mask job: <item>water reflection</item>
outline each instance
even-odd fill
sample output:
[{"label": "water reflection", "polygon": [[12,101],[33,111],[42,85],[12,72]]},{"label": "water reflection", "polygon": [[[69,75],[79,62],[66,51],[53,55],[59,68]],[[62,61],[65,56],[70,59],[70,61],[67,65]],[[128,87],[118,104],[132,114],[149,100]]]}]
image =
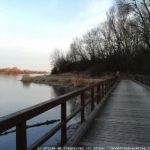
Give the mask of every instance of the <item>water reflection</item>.
[{"label": "water reflection", "polygon": [[[22,77],[20,76],[0,75],[0,89],[1,87],[0,94],[0,115],[1,117],[20,110],[40,103],[53,98],[60,95],[64,94],[72,90],[72,88],[68,87],[51,86],[40,84],[35,84],[33,83],[29,84],[23,83],[19,81]],[[44,122],[47,120],[51,120],[60,119],[60,106],[58,106],[28,121],[27,124],[30,125],[37,123]],[[58,123],[53,123],[55,124],[40,126],[42,127],[36,127],[33,129],[29,129],[27,130],[28,140],[28,145],[32,144],[32,143],[57,124]],[[15,142],[15,133],[14,133],[4,136],[0,136],[0,143],[1,149],[13,150],[16,149]],[[69,101],[67,104],[67,113],[68,115],[73,112],[74,108],[75,110],[76,104],[73,102]],[[60,135],[59,131],[48,143],[48,144],[53,145],[57,140],[57,143],[60,139],[59,133]],[[74,118],[69,124],[73,122],[77,122],[79,119]]]},{"label": "water reflection", "polygon": [[29,82],[22,82],[22,84],[25,88],[29,88],[31,83]]},{"label": "water reflection", "polygon": [[[55,86],[51,86],[40,84],[28,83],[24,83],[20,82],[21,76],[0,75],[0,106],[0,116],[4,116],[17,111],[40,103],[66,93],[72,90],[74,89],[71,87]],[[58,106],[40,115],[35,117],[27,122],[27,125],[30,125],[42,122],[44,122],[47,120],[53,120],[60,119],[60,106]],[[56,122],[56,123],[48,125],[44,125],[39,127],[32,128],[27,130],[28,141],[28,145],[32,144],[35,141],[55,126],[58,122]],[[0,136],[0,143],[1,149],[14,150],[16,149],[15,142],[15,133],[13,133],[6,136]],[[71,114],[80,108],[80,96],[77,97],[72,99],[67,102],[67,116]],[[51,138],[46,144],[52,145],[56,145],[60,140],[60,131]],[[78,113],[67,125],[73,124],[79,122],[80,122],[80,113]],[[90,111],[90,106],[87,106],[85,110],[85,114],[88,115]],[[88,95],[89,97],[88,93],[84,95],[87,100]]]},{"label": "water reflection", "polygon": [[69,87],[65,86],[66,87],[62,86],[53,86],[54,92],[55,90],[56,95],[61,95],[67,93],[69,93],[67,92],[73,90],[73,87]]}]

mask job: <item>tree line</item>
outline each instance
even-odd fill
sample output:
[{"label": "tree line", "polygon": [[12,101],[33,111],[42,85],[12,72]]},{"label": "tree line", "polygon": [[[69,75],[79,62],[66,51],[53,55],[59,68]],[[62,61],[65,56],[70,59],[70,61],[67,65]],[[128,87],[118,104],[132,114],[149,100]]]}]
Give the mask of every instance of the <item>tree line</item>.
[{"label": "tree line", "polygon": [[111,7],[107,13],[107,17],[105,21],[96,27],[92,29],[82,36],[83,37],[73,39],[72,43],[70,45],[70,49],[67,54],[63,54],[60,50],[56,50],[53,56],[53,64],[54,66],[52,70],[53,74],[57,73],[70,72],[84,72],[93,75],[98,75],[104,72],[116,72],[118,71],[126,73],[131,73],[146,74],[150,73],[150,0],[116,0],[115,4]]}]

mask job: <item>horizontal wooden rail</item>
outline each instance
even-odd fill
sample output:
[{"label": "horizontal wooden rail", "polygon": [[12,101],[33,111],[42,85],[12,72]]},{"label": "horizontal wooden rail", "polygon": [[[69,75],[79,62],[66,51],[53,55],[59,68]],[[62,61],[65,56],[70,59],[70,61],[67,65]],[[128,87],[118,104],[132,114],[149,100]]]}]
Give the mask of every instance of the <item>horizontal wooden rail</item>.
[{"label": "horizontal wooden rail", "polygon": [[[30,145],[28,149],[32,150],[36,149],[40,146],[50,138],[59,130],[61,130],[61,146],[65,145],[67,141],[67,125],[68,121],[72,119],[74,117],[80,112],[81,112],[81,124],[86,120],[85,117],[85,107],[90,104],[91,106],[91,111],[95,110],[96,104],[97,102],[97,105],[100,101],[110,89],[116,81],[118,77],[112,77],[112,78],[99,82],[90,86],[85,87],[68,93],[63,95],[44,102],[34,106],[24,109],[20,111],[7,116],[1,117],[0,120],[0,132],[2,133],[9,129],[13,127],[16,127],[16,146],[17,150],[27,150],[27,136],[26,132],[27,128],[26,122],[30,119],[47,111],[55,107],[60,105],[61,111],[61,122],[59,123],[53,128],[40,138],[31,145]],[[74,112],[68,116],[67,115],[67,101],[79,96],[80,100],[80,107]],[[85,95],[87,91],[89,95],[90,94],[88,98],[87,99]]]}]

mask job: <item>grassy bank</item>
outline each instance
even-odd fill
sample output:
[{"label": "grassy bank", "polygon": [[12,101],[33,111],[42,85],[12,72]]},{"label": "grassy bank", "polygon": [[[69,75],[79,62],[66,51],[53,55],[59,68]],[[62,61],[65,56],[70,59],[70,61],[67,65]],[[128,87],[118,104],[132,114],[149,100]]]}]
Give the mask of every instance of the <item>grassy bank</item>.
[{"label": "grassy bank", "polygon": [[81,86],[87,85],[86,86],[103,80],[112,77],[110,76],[105,76],[107,75],[102,76],[92,77],[92,78],[87,75],[80,74],[66,73],[65,74],[49,75],[45,75],[33,77],[30,77],[30,82],[39,83],[41,84],[56,85],[72,86],[76,87]]}]

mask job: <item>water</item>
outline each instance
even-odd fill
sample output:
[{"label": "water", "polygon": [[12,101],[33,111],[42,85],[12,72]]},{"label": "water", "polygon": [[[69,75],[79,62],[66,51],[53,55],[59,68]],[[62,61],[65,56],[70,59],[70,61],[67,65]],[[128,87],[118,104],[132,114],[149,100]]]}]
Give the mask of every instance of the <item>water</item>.
[{"label": "water", "polygon": [[[13,113],[20,110],[40,103],[55,97],[64,93],[66,93],[71,90],[70,88],[54,86],[50,86],[42,84],[33,84],[35,83],[28,84],[24,84],[20,81],[19,80],[21,79],[21,75],[14,76],[8,75],[0,75],[0,117]],[[58,106],[43,114],[36,117],[31,120],[28,121],[27,124],[30,125],[41,122],[45,122],[47,120],[51,120],[60,119],[60,106]],[[33,142],[44,134],[57,124],[59,122],[49,125],[45,125],[40,127],[36,127],[31,129],[27,129],[28,145],[32,144]],[[4,136],[0,136],[0,149],[3,150],[12,150],[16,149],[15,140],[15,132]],[[60,132],[56,133],[53,138],[45,143],[46,144],[53,145],[57,144],[60,140]],[[71,101],[67,103],[67,115],[69,115],[75,108],[75,103]],[[77,115],[69,124],[75,123],[79,121],[79,117]]]}]

